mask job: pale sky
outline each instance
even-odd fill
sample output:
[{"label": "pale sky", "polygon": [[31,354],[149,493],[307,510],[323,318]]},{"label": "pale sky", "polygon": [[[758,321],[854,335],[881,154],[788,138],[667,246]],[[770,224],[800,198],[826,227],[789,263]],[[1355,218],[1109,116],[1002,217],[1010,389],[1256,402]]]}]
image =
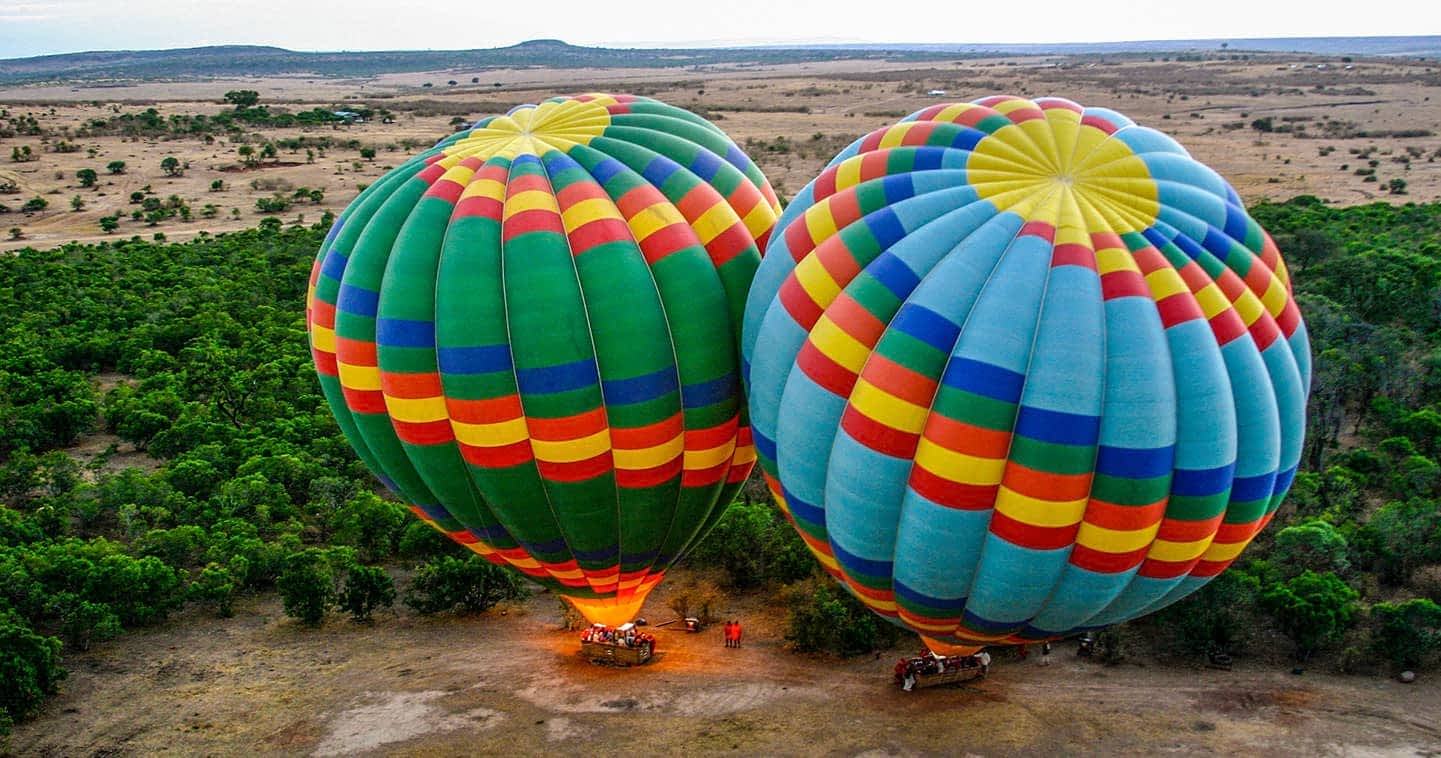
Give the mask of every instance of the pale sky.
[{"label": "pale sky", "polygon": [[825,1],[731,0],[697,3],[680,0],[552,0],[540,3],[499,0],[205,0],[0,0],[0,58],[92,50],[153,49],[222,44],[266,44],[298,50],[464,49],[503,46],[534,38],[558,38],[574,44],[626,47],[697,46],[799,42],[930,42],[969,43],[1078,42],[1205,38],[1422,35],[1441,34],[1441,4],[1433,0],[1025,0],[831,0]]}]

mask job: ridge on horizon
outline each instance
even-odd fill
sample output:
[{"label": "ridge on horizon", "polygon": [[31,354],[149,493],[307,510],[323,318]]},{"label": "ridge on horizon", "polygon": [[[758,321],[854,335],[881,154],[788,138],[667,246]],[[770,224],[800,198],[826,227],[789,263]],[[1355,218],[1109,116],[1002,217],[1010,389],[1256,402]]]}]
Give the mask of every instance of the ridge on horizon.
[{"label": "ridge on horizon", "polygon": [[270,45],[232,44],[149,50],[103,50],[0,59],[0,85],[58,81],[77,82],[122,79],[180,79],[297,74],[332,77],[443,70],[530,67],[667,68],[739,62],[756,63],[808,62],[853,59],[922,60],[988,55],[1105,54],[1140,54],[1174,52],[1278,53],[1380,56],[1441,56],[1441,35],[1410,36],[1296,37],[1046,43],[955,42],[945,43],[784,42],[706,47],[614,47],[573,45],[558,39],[533,39],[502,47],[453,50],[298,51]]}]

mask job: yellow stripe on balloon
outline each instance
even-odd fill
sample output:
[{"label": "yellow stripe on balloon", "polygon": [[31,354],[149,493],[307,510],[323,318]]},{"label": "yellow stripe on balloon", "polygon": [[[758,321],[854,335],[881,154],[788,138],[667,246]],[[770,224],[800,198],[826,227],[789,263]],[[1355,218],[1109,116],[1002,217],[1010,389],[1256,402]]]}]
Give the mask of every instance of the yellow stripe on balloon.
[{"label": "yellow stripe on balloon", "polygon": [[473,447],[500,447],[517,443],[528,439],[529,432],[524,418],[516,418],[500,422],[480,424],[466,423],[452,420],[452,427],[456,438],[460,443]]},{"label": "yellow stripe on balloon", "polygon": [[747,445],[737,445],[732,461],[732,466],[742,466],[754,462],[757,458],[756,447],[752,444]]},{"label": "yellow stripe on balloon", "polygon": [[1209,320],[1218,314],[1230,308],[1232,305],[1218,286],[1213,283],[1208,283],[1195,293],[1195,298],[1203,313],[1205,318]]},{"label": "yellow stripe on balloon", "polygon": [[1188,291],[1186,284],[1174,270],[1169,268],[1161,268],[1146,275],[1145,279],[1154,301],[1159,301],[1177,294]]},{"label": "yellow stripe on balloon", "polygon": [[[1289,297],[1284,285],[1277,276],[1272,276],[1266,290],[1261,296],[1261,300],[1267,311],[1273,316],[1278,316],[1284,309]],[[1255,265],[1261,265],[1258,261]]]},{"label": "yellow stripe on balloon", "polygon": [[[475,173],[474,169],[467,166],[459,165],[459,160],[457,157],[455,167],[448,166],[445,172],[438,181],[450,181],[462,186],[465,186],[473,177]],[[443,165],[448,158],[440,161]]]},{"label": "yellow stripe on balloon", "polygon": [[631,470],[644,470],[654,468],[673,460],[684,452],[684,434],[677,434],[674,438],[653,446],[642,448],[614,448],[612,452],[616,469]]},{"label": "yellow stripe on balloon", "polygon": [[868,417],[893,429],[913,434],[920,434],[924,429],[929,413],[929,409],[906,401],[887,392],[861,378],[856,383],[849,400],[851,406]]},{"label": "yellow stripe on balloon", "polygon": [[633,235],[637,241],[643,241],[659,230],[677,224],[685,225],[685,220],[676,207],[668,203],[658,203],[647,207],[627,220]]},{"label": "yellow stripe on balloon", "polygon": [[887,149],[896,147],[902,145],[908,132],[916,126],[917,122],[901,122],[891,127],[883,134],[881,139],[878,144],[878,149]]},{"label": "yellow stripe on balloon", "polygon": [[312,333],[312,344],[313,348],[319,351],[329,353],[334,353],[336,349],[336,340],[335,333],[333,329],[312,323],[311,327]]},{"label": "yellow stripe on balloon", "polygon": [[1219,562],[1229,561],[1234,559],[1249,545],[1250,539],[1241,541],[1225,543],[1221,542],[1213,542],[1205,552],[1201,559],[1208,561]]},{"label": "yellow stripe on balloon", "polygon": [[506,185],[494,179],[486,178],[468,183],[460,196],[460,200],[476,197],[482,197],[500,201],[504,200]]},{"label": "yellow stripe on balloon", "polygon": [[803,215],[804,224],[812,240],[821,241],[828,239],[836,233],[837,227],[831,211],[829,202],[820,202],[807,209]]},{"label": "yellow stripe on balloon", "polygon": [[1201,556],[1207,549],[1212,542],[1213,537],[1209,536],[1200,540],[1185,542],[1176,542],[1165,540],[1156,540],[1152,545],[1146,558],[1163,562],[1180,563],[1191,561]]},{"label": "yellow stripe on balloon", "polygon": [[536,460],[552,463],[572,463],[596,457],[611,450],[610,434],[607,428],[600,431],[577,439],[556,441],[541,440],[532,438],[531,443]]},{"label": "yellow stripe on balloon", "polygon": [[915,463],[933,475],[949,481],[966,484],[983,485],[995,485],[1002,481],[1006,462],[1004,458],[984,458],[957,452],[943,447],[923,436],[920,440],[915,455]]},{"label": "yellow stripe on balloon", "polygon": [[828,307],[840,293],[841,287],[819,261],[818,256],[813,254],[805,257],[797,264],[792,273],[798,283],[816,305],[822,308]]},{"label": "yellow stripe on balloon", "polygon": [[685,450],[683,467],[687,470],[703,470],[712,468],[729,461],[732,457],[735,450],[735,440],[731,439],[725,443],[714,447],[702,450]]},{"label": "yellow stripe on balloon", "polygon": [[1259,299],[1250,290],[1243,290],[1233,305],[1242,322],[1248,327],[1254,324],[1260,317],[1264,311],[1264,307]]},{"label": "yellow stripe on balloon", "polygon": [[1101,552],[1118,554],[1138,551],[1150,545],[1159,530],[1159,523],[1144,529],[1126,531],[1114,530],[1083,521],[1076,537],[1076,544]]},{"label": "yellow stripe on balloon", "polygon": [[807,338],[820,352],[836,363],[854,374],[859,374],[871,352],[871,348],[854,338],[823,313]]},{"label": "yellow stripe on balloon", "polygon": [[1054,501],[1037,499],[1024,495],[1009,488],[1002,484],[998,491],[995,504],[995,511],[1024,524],[1041,527],[1067,527],[1081,522],[1089,498],[1084,498],[1068,501]]},{"label": "yellow stripe on balloon", "polygon": [[1107,248],[1095,251],[1099,274],[1103,275],[1117,271],[1129,271],[1139,273],[1139,269],[1132,254],[1125,250],[1116,248]]},{"label": "yellow stripe on balloon", "polygon": [[591,198],[581,201],[565,209],[561,215],[563,225],[567,232],[572,232],[588,223],[603,219],[623,220],[623,217],[612,201],[606,198]]},{"label": "yellow stripe on balloon", "polygon": [[378,368],[374,366],[360,366],[337,362],[338,373],[342,386],[349,389],[361,391],[377,391],[381,389],[380,377]]},{"label": "yellow stripe on balloon", "polygon": [[759,202],[741,219],[753,238],[758,237],[772,227],[776,220],[776,210],[764,202]]},{"label": "yellow stripe on balloon", "polygon": [[963,114],[979,106],[969,103],[956,103],[948,106],[944,108],[934,116],[931,120],[941,122],[954,122]]},{"label": "yellow stripe on balloon", "polygon": [[559,211],[554,193],[537,190],[526,190],[507,197],[504,204],[504,216],[508,218],[526,211],[537,210],[548,211],[558,213]]},{"label": "yellow stripe on balloon", "polygon": [[836,192],[858,185],[862,180],[862,170],[863,156],[856,156],[847,159],[841,163],[837,170],[836,177]]},{"label": "yellow stripe on balloon", "polygon": [[692,225],[702,246],[708,244],[719,235],[733,227],[739,219],[737,215],[730,205],[724,201],[719,201],[697,217]]},{"label": "yellow stripe on balloon", "polygon": [[385,401],[386,407],[391,417],[395,420],[410,423],[423,423],[446,420],[449,416],[444,397],[438,396],[423,398],[401,398],[385,395]]}]

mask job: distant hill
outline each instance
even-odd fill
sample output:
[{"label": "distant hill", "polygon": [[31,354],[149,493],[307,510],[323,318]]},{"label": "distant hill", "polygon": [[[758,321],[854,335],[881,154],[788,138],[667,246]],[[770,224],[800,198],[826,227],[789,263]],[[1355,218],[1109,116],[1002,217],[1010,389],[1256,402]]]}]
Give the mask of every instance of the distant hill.
[{"label": "distant hill", "polygon": [[266,46],[214,46],[167,50],[86,52],[0,60],[0,84],[10,85],[51,81],[75,82],[147,79],[197,79],[244,76],[304,75],[323,77],[371,76],[376,74],[445,70],[472,71],[520,67],[670,68],[722,64],[765,64],[853,59],[924,60],[998,54],[1035,55],[1058,54],[1156,54],[1227,49],[1230,53],[1250,51],[1373,56],[1441,56],[1441,36],[1337,37],[1207,40],[1174,40],[1098,43],[1017,44],[1004,43],[795,45],[688,49],[581,47],[558,40],[533,40],[502,48],[438,51],[301,52]]},{"label": "distant hill", "polygon": [[1228,52],[1287,52],[1326,55],[1388,56],[1413,56],[1420,57],[1441,56],[1441,36],[1246,38],[1178,40],[1160,40],[1090,43],[980,43],[894,44],[865,45],[860,44],[810,45],[804,49],[874,49],[972,54],[995,53],[1025,55],[1065,54],[1152,53],[1204,51],[1219,51],[1223,45]]},{"label": "distant hill", "polygon": [[441,51],[299,52],[275,47],[253,46],[219,46],[149,51],[86,52],[0,60],[0,85],[55,81],[75,82],[129,79],[189,79],[243,76],[311,75],[322,77],[372,76],[378,74],[446,70],[474,71],[498,68],[531,67],[662,68],[717,64],[795,62],[858,59],[921,60],[956,57],[952,52],[874,48],[791,48],[627,49],[574,46],[558,40],[533,40],[502,48]]}]

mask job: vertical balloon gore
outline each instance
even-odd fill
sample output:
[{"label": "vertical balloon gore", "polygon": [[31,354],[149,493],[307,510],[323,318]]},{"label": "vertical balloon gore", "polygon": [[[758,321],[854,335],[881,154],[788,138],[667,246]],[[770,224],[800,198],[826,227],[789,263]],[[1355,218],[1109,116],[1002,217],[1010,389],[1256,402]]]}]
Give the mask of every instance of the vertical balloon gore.
[{"label": "vertical balloon gore", "polygon": [[307,328],[322,390],[344,434],[369,469],[428,523],[492,562],[509,566],[566,598],[590,620],[613,624],[630,620],[665,572],[711,529],[755,463],[740,381],[739,328],[748,287],[780,207],[760,171],[722,131],[697,115],[647,98],[596,94],[558,98],[483,119],[391,171],[366,188],[337,219],[314,264],[307,304]]},{"label": "vertical balloon gore", "polygon": [[998,96],[961,104],[938,104],[865,136],[841,152],[786,208],[755,277],[744,319],[742,350],[759,463],[780,504],[823,567],[876,613],[941,645],[1019,644],[1122,622],[1164,607],[1201,587],[1231,564],[1281,505],[1300,461],[1311,366],[1308,338],[1281,255],[1230,185],[1168,137],[1110,110],[1059,99]]}]

